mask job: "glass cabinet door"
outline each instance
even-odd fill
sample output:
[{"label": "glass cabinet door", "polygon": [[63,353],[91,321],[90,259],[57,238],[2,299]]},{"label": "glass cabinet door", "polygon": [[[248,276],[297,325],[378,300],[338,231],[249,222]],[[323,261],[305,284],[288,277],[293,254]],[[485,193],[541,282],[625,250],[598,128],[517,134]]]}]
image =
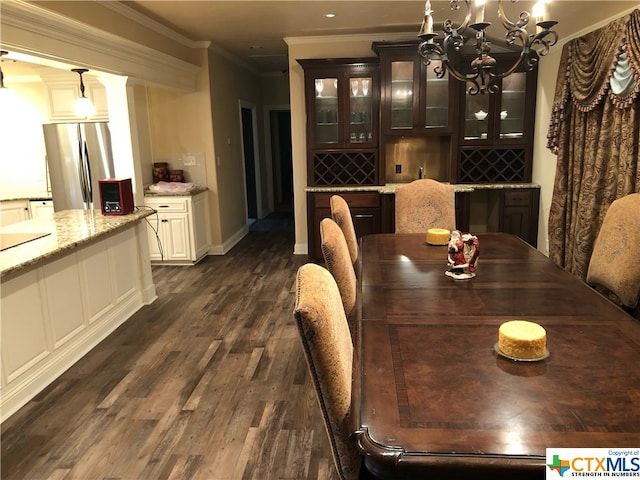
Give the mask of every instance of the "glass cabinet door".
[{"label": "glass cabinet door", "polygon": [[524,134],[525,89],[526,85],[526,73],[514,73],[502,80],[501,101],[499,134],[500,138],[521,138]]},{"label": "glass cabinet door", "polygon": [[391,63],[391,128],[396,129],[413,128],[413,115],[414,61],[395,61]]},{"label": "glass cabinet door", "polygon": [[464,140],[487,139],[489,129],[490,111],[489,104],[490,94],[481,94],[473,95],[465,94]]},{"label": "glass cabinet door", "polygon": [[437,78],[434,68],[440,68],[442,62],[438,60],[432,60],[426,69],[426,100],[425,127],[429,128],[444,127],[448,126],[449,104],[449,82],[448,73],[442,78]]},{"label": "glass cabinet door", "polygon": [[373,120],[372,109],[373,105],[372,98],[372,77],[353,77],[349,79],[350,85],[350,109],[349,132],[349,141],[353,143],[373,142]]},{"label": "glass cabinet door", "polygon": [[315,110],[316,114],[315,127],[315,138],[317,143],[337,143],[339,139],[338,95],[338,79],[334,77],[329,78],[315,78]]}]

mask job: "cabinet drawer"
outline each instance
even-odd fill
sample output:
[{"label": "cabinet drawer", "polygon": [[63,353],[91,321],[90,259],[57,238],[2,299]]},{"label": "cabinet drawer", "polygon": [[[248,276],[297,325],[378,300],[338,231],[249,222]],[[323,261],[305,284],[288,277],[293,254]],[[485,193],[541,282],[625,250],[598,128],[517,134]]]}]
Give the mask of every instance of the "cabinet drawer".
[{"label": "cabinet drawer", "polygon": [[512,190],[505,192],[504,197],[504,206],[528,206],[531,202],[531,194],[530,190],[526,189],[520,190]]},{"label": "cabinet drawer", "polygon": [[337,192],[335,193],[315,193],[315,206],[318,207],[330,208],[330,198],[334,195],[340,195],[346,202],[350,208],[367,207],[379,207],[379,192],[364,192],[342,193]]},{"label": "cabinet drawer", "polygon": [[146,205],[160,212],[186,212],[187,208],[188,198],[165,198],[157,198],[152,200],[148,199],[145,201]]}]

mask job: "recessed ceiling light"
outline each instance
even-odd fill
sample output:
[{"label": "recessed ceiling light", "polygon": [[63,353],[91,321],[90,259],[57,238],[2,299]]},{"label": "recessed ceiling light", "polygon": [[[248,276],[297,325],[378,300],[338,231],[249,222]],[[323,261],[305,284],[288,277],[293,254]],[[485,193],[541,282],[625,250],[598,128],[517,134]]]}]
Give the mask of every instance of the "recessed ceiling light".
[{"label": "recessed ceiling light", "polygon": [[333,13],[326,13],[325,16],[327,18],[334,18],[335,16],[335,14]]}]

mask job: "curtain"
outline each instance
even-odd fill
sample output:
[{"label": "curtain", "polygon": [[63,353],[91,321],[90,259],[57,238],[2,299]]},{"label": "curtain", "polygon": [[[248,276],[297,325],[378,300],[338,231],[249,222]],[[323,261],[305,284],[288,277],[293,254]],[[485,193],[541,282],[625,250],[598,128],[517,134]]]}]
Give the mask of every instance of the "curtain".
[{"label": "curtain", "polygon": [[565,269],[584,280],[595,240],[609,205],[616,199],[639,190],[640,186],[640,10],[635,10],[631,14],[612,22],[606,26],[567,43],[562,51],[547,145],[558,157],[552,202],[549,217],[549,236],[550,258]]}]

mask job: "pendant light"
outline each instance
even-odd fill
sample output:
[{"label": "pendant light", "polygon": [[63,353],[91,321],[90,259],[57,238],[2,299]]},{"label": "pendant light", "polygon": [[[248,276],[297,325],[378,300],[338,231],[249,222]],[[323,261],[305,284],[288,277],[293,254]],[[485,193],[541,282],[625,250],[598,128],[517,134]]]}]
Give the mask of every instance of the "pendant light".
[{"label": "pendant light", "polygon": [[83,81],[82,75],[88,71],[88,69],[79,68],[75,69],[70,70],[77,73],[78,73],[80,78],[80,92],[81,94],[76,101],[74,107],[74,115],[82,117],[90,117],[96,115],[96,111],[94,106],[90,99],[85,96],[85,87]]},{"label": "pendant light", "polygon": [[[0,65],[0,89],[4,89],[7,88],[4,84],[4,75],[2,71],[1,64]],[[9,54],[7,53],[9,52],[2,50],[0,50],[0,63],[1,61],[2,56]]]},{"label": "pendant light", "polygon": [[[2,58],[4,55],[8,55],[9,52],[0,49],[0,109],[3,111],[12,112],[16,112],[17,102],[17,95],[14,90],[7,87],[4,83],[4,74],[1,67],[1,63],[3,62]],[[8,119],[12,117],[7,115],[2,117],[4,119]]]},{"label": "pendant light", "polygon": [[4,81],[4,75],[1,68],[2,58],[4,55],[8,55],[9,52],[2,50],[0,50],[0,95],[4,95],[9,93],[11,91],[5,86]]}]

